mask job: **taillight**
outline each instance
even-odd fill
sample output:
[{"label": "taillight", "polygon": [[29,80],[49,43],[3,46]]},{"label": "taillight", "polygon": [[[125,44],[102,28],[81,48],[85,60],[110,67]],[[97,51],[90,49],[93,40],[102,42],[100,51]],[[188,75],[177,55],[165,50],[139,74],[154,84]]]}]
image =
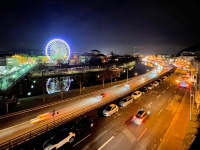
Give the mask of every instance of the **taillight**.
[{"label": "taillight", "polygon": [[132,119],[135,120],[133,119],[137,119],[136,118],[135,114]]},{"label": "taillight", "polygon": [[138,121],[142,122],[143,120],[143,118]]}]

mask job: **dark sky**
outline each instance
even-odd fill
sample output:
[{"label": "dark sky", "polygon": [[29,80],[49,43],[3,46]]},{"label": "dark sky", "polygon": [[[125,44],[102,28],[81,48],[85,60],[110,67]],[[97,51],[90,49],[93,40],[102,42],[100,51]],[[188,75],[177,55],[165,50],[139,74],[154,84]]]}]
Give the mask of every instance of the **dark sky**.
[{"label": "dark sky", "polygon": [[166,0],[168,1],[162,1],[154,2],[137,0],[133,1],[129,0],[64,0],[66,1],[54,0],[49,1],[43,0],[38,1],[36,0],[18,0],[14,1],[6,0],[0,4],[0,51],[15,49],[33,49],[44,50],[47,43],[54,38],[58,38],[62,39],[68,43],[72,52],[85,52],[96,48],[104,53],[109,53],[112,51],[117,54],[130,54],[134,52],[138,52],[142,54],[152,54],[175,53],[189,46],[199,44],[200,38],[200,25],[199,21],[200,17],[200,5],[198,1],[190,0],[186,2],[182,1],[177,2]]}]

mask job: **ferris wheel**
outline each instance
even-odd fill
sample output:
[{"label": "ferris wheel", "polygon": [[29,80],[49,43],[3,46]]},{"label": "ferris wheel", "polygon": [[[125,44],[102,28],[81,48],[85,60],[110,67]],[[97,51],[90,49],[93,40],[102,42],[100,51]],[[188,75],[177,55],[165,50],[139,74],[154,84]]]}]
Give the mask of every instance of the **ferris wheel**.
[{"label": "ferris wheel", "polygon": [[70,49],[68,44],[64,41],[60,39],[55,39],[51,41],[47,44],[46,49],[46,54],[48,58],[51,62],[57,63],[58,61],[63,63],[67,62],[68,58],[69,60],[70,53]]}]

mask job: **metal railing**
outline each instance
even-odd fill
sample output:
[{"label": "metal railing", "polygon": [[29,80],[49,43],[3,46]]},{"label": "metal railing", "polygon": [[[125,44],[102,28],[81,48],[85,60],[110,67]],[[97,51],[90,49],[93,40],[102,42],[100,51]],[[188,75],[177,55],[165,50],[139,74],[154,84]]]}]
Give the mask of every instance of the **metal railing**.
[{"label": "metal railing", "polygon": [[[0,144],[0,149],[9,149],[15,147],[15,146],[25,142],[50,130],[63,124],[84,114],[102,106],[119,98],[121,98],[133,91],[138,89],[148,84],[166,74],[162,71],[159,75],[154,78],[151,79],[146,82],[135,87],[130,88],[123,92],[116,94],[118,95],[111,96],[106,98],[101,101],[86,107],[82,108],[67,115],[57,119],[42,126],[28,132],[21,135],[10,140]],[[101,90],[102,91],[107,90],[110,88]],[[131,82],[130,80],[129,84]]]}]

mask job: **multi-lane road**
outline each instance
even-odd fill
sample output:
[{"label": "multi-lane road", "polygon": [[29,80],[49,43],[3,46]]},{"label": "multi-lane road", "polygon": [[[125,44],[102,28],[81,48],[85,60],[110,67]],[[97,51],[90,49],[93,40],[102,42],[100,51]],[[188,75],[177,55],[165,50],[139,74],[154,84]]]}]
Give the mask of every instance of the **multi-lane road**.
[{"label": "multi-lane road", "polygon": [[[175,81],[181,77],[181,72],[177,72],[172,75],[165,81],[158,86],[151,90],[150,90],[141,97],[137,99],[131,104],[126,107],[120,107],[120,110],[115,114],[110,117],[94,116],[94,126],[90,129],[86,131],[75,140],[73,144],[68,144],[64,145],[61,149],[73,149],[94,150],[94,149],[101,150],[101,149],[108,150],[120,150],[124,149],[128,150],[139,149],[157,149],[172,121],[178,107],[184,97],[189,99],[189,90],[185,88],[179,88]],[[135,124],[131,122],[131,117],[141,108],[146,110],[151,111],[149,119],[140,127]]]},{"label": "multi-lane road", "polygon": [[[157,149],[172,121],[177,109],[183,98],[189,98],[189,90],[185,88],[179,88],[175,80],[179,79],[182,76],[180,71],[179,73],[178,71],[172,75],[165,81],[158,86],[150,90],[141,97],[137,99],[131,104],[126,107],[120,107],[120,110],[115,114],[110,117],[103,117],[96,114],[95,111],[89,113],[94,119],[94,126],[86,131],[81,135],[76,137],[75,141],[71,144],[64,145],[61,149],[94,150],[94,149],[101,150],[101,149],[108,150],[120,150],[124,149],[128,150],[139,149]],[[151,111],[149,119],[140,127],[135,124],[131,122],[131,117],[141,108],[146,110]]]},{"label": "multi-lane road", "polygon": [[[79,149],[86,150],[115,150],[119,150],[123,149],[130,150],[146,149],[148,150],[157,149],[169,127],[172,122],[178,108],[183,98],[189,99],[189,90],[185,88],[179,88],[177,85],[176,80],[180,79],[182,75],[181,71],[176,71],[173,75],[169,76],[165,81],[158,86],[149,91],[136,100],[131,104],[125,107],[120,107],[118,112],[109,117],[104,117],[99,113],[102,111],[94,110],[84,115],[93,117],[94,122],[94,126],[85,131],[80,135],[76,136],[75,141],[71,144],[66,144],[59,149],[81,150]],[[142,108],[146,110],[151,112],[148,120],[140,127],[135,124],[131,122],[131,118],[135,113]],[[42,144],[51,137],[49,136],[42,136],[44,137],[35,140],[39,142],[33,142],[31,146],[37,149],[42,149]],[[67,124],[63,126],[70,127],[71,124]],[[112,102],[117,104],[118,101]]]},{"label": "multi-lane road", "polygon": [[[145,83],[149,80],[155,77],[162,71],[162,67],[159,67],[154,70],[153,71],[135,78],[133,80],[129,81],[130,87],[130,88],[125,87],[124,84],[117,86],[119,87],[106,89],[104,92],[108,93],[107,94],[106,98],[100,99],[96,97],[101,92],[92,94],[92,93],[85,97],[80,97],[79,99],[68,101],[65,103],[60,104],[52,107],[47,108],[43,110],[35,111],[22,115],[6,118],[0,120],[0,125],[1,123],[0,130],[0,139],[1,143],[2,143],[22,134],[46,124],[54,119],[56,119],[59,117],[66,116],[66,115],[96,103],[103,100],[105,102],[110,99],[114,99],[117,95],[119,95],[124,92],[131,91],[130,89],[131,89]],[[60,110],[59,111],[59,115],[54,117],[55,118],[51,117],[50,118],[44,121],[36,123],[31,123],[31,119],[32,119],[43,113],[52,111],[52,109]]]}]

